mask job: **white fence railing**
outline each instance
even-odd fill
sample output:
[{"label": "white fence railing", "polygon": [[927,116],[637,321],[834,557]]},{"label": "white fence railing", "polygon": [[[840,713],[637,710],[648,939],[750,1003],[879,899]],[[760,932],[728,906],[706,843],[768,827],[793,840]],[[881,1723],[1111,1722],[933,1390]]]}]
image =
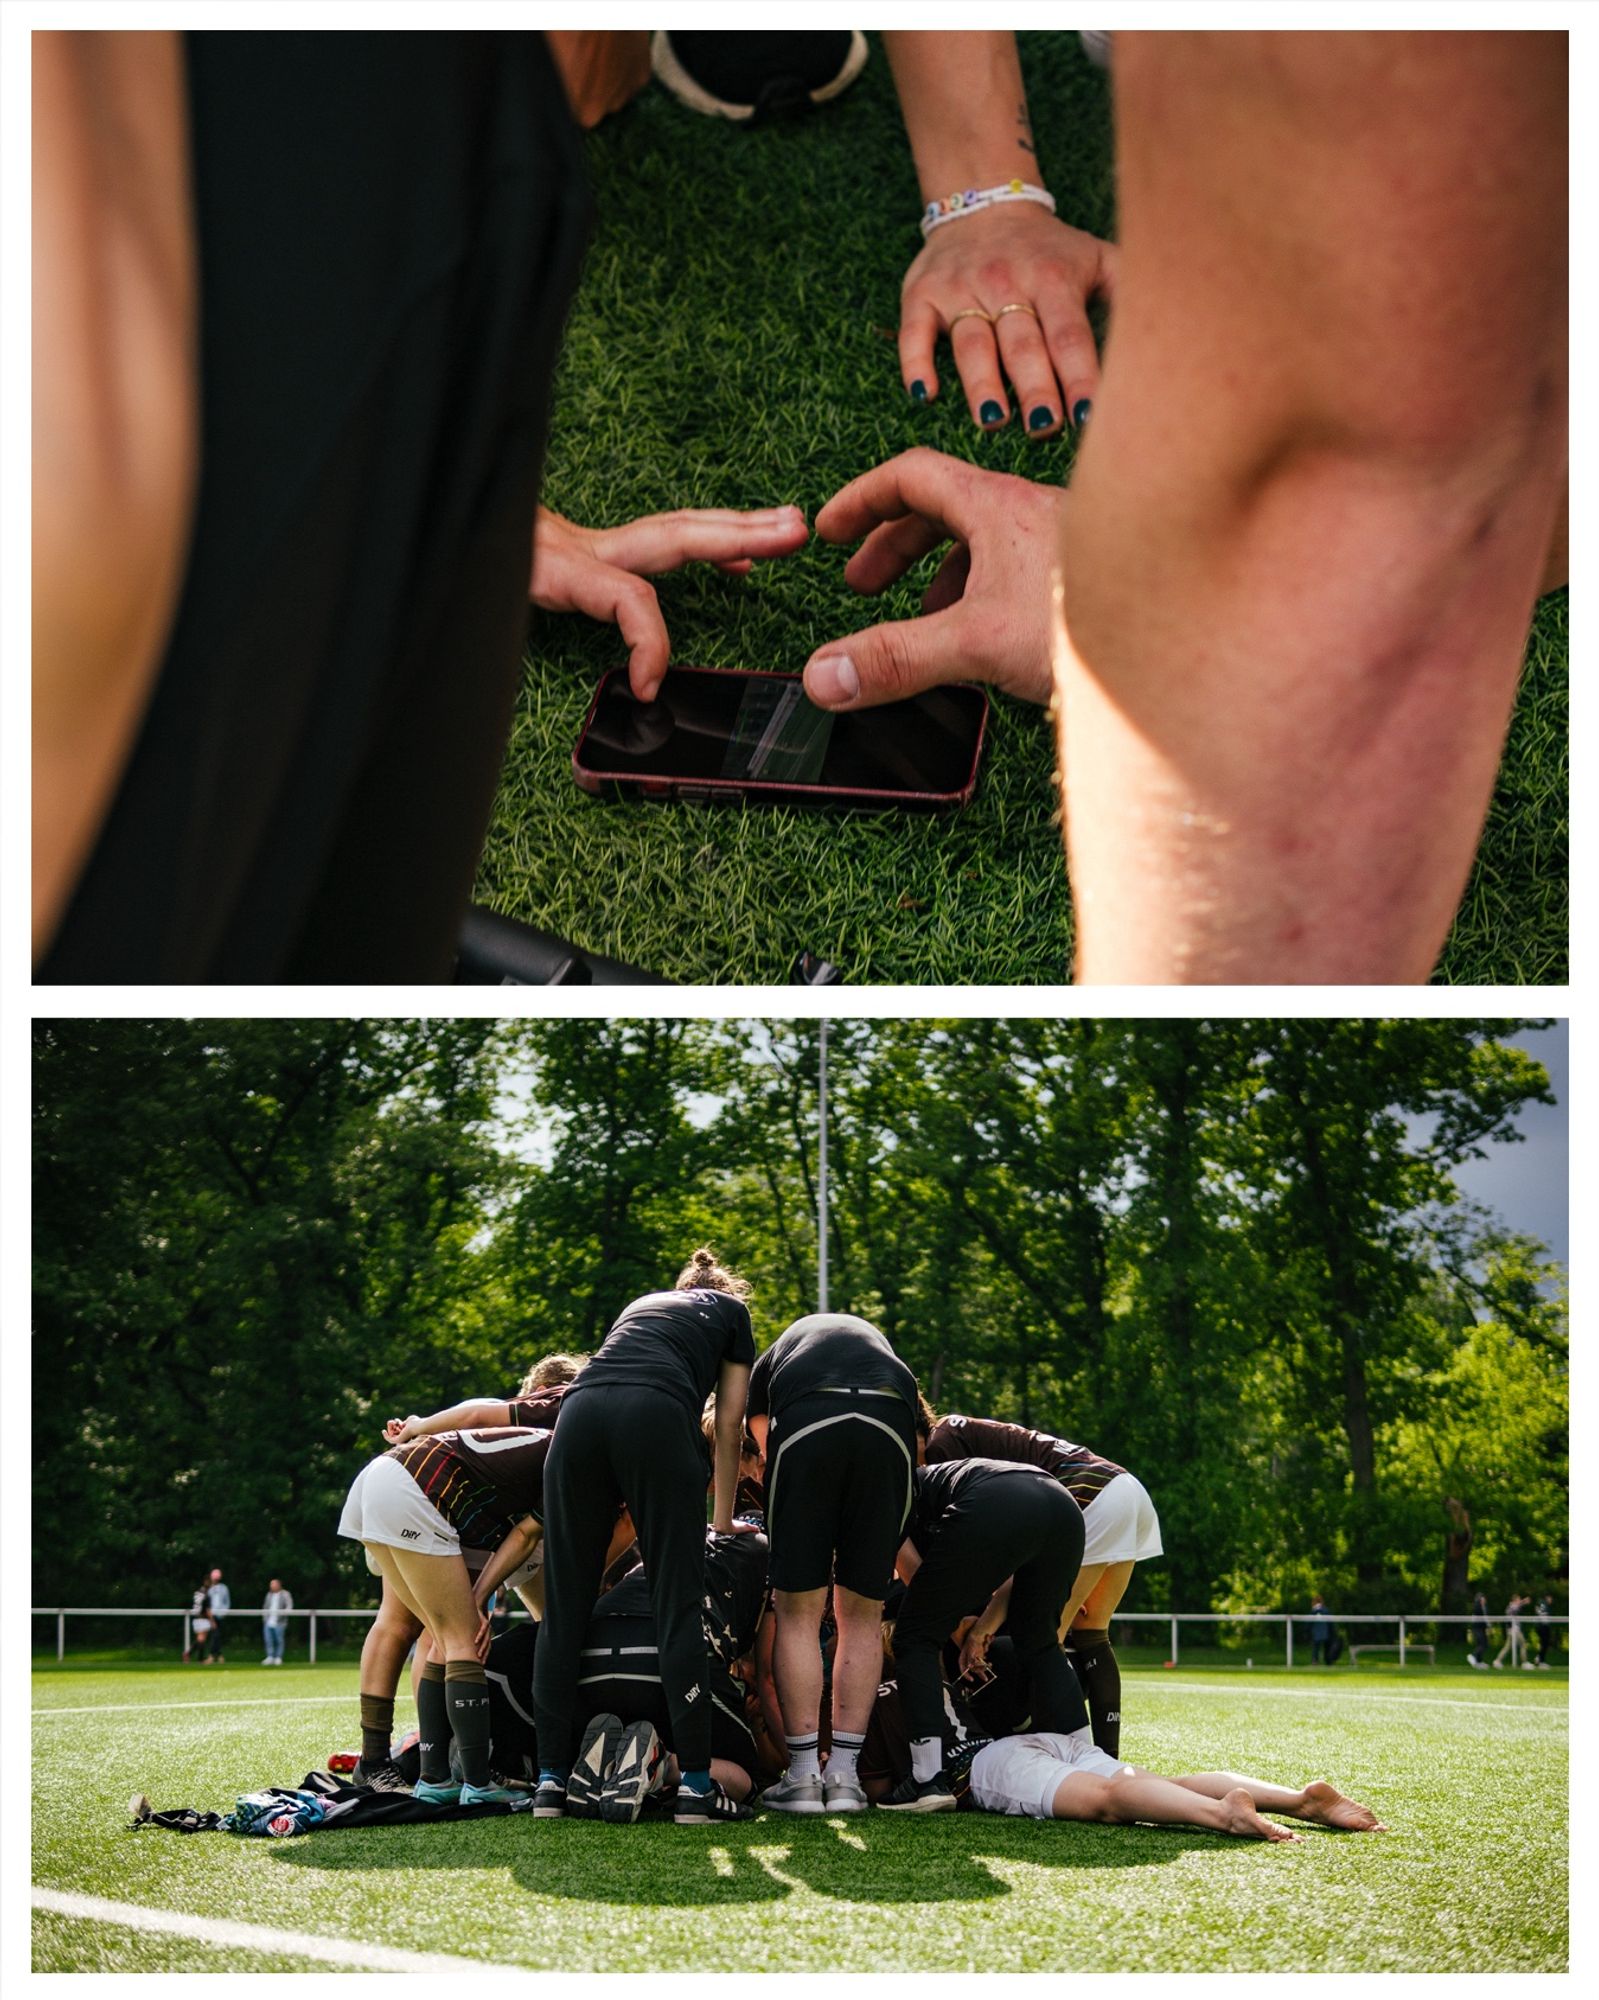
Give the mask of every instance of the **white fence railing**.
[{"label": "white fence railing", "polygon": [[[1372,1614],[1340,1611],[1324,1613],[1213,1613],[1115,1612],[1110,1621],[1112,1625],[1151,1623],[1169,1628],[1170,1658],[1174,1664],[1180,1660],[1180,1626],[1197,1623],[1229,1627],[1255,1625],[1284,1628],[1283,1648],[1285,1665],[1294,1665],[1294,1627],[1327,1624],[1334,1632],[1353,1625],[1395,1631],[1393,1642],[1369,1642],[1364,1640],[1350,1646],[1351,1655],[1376,1643],[1397,1651],[1399,1665],[1406,1666],[1409,1653],[1419,1644],[1412,1636],[1416,1628],[1455,1625],[1469,1627],[1481,1622],[1472,1614],[1443,1614],[1423,1612],[1404,1614]],[[1502,1613],[1491,1615],[1485,1623],[1504,1632],[1514,1662],[1519,1665],[1528,1634],[1536,1631],[1539,1623],[1568,1627],[1568,1615],[1552,1615],[1545,1621],[1524,1613],[1514,1628]],[[1418,1642],[1431,1651],[1431,1642]]]},{"label": "white fence railing", "polygon": [[[1418,1644],[1412,1635],[1417,1627],[1470,1626],[1478,1622],[1472,1614],[1411,1613],[1407,1614],[1367,1614],[1339,1611],[1323,1615],[1317,1613],[1115,1612],[1113,1625],[1152,1624],[1169,1627],[1170,1658],[1174,1664],[1180,1659],[1180,1626],[1195,1623],[1229,1627],[1252,1625],[1284,1628],[1283,1648],[1285,1665],[1294,1666],[1294,1627],[1329,1623],[1335,1630],[1355,1626],[1394,1630],[1393,1642],[1361,1642],[1350,1647],[1351,1653],[1377,1643],[1397,1652],[1401,1667]],[[69,1617],[140,1618],[173,1618],[181,1621],[183,1652],[191,1650],[193,1613],[184,1607],[33,1607],[32,1616],[56,1619],[56,1660],[66,1658],[66,1622]],[[373,1619],[376,1608],[337,1608],[313,1607],[279,1614],[290,1619],[305,1619],[308,1624],[308,1660],[315,1664],[317,1657],[317,1622],[323,1619]],[[1551,1616],[1546,1622],[1526,1614],[1519,1620],[1519,1639],[1502,1613],[1489,1615],[1488,1627],[1501,1629],[1509,1643],[1512,1660],[1518,1663],[1528,1635],[1542,1622],[1568,1628],[1568,1615]],[[263,1610],[240,1607],[227,1614],[229,1620],[265,1618]]]}]

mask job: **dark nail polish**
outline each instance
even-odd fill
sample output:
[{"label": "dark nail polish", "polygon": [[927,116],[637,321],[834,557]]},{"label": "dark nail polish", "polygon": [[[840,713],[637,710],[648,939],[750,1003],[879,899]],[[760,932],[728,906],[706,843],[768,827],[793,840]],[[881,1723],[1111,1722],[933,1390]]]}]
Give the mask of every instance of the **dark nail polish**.
[{"label": "dark nail polish", "polygon": [[1081,429],[1086,423],[1091,412],[1092,405],[1089,398],[1081,398],[1072,410],[1072,422],[1076,428]]},{"label": "dark nail polish", "polygon": [[1047,428],[1055,422],[1054,413],[1046,406],[1038,406],[1033,409],[1028,419],[1030,431],[1039,431]]},{"label": "dark nail polish", "polygon": [[980,422],[985,426],[996,425],[1003,421],[1005,413],[1002,406],[998,401],[991,399],[982,404],[980,411]]},{"label": "dark nail polish", "polygon": [[917,378],[910,386],[910,394],[913,401],[919,404],[927,402],[927,389],[923,380]]}]

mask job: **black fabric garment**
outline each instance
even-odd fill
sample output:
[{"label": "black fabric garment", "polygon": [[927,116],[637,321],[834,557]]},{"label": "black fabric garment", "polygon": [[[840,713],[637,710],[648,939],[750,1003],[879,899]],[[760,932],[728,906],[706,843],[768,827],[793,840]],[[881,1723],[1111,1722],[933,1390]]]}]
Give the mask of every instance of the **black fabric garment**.
[{"label": "black fabric garment", "polygon": [[485,1668],[490,1704],[490,1763],[494,1772],[516,1778],[537,1775],[537,1748],[532,1699],[532,1678],[540,1627],[537,1622],[517,1620],[492,1641]]},{"label": "black fabric garment", "polygon": [[782,1416],[773,1418],[767,1441],[765,1484],[767,1529],[772,1543],[771,1581],[774,1588],[794,1592],[822,1589],[833,1581],[865,1598],[885,1597],[909,1513],[916,1440],[911,1412],[896,1395],[817,1392],[784,1402]]},{"label": "black fabric garment", "polygon": [[1083,1507],[1126,1469],[1078,1444],[1011,1423],[952,1414],[937,1422],[926,1441],[925,1462],[930,1465],[971,1457],[1032,1464],[1052,1474]]},{"label": "black fabric garment", "polygon": [[649,1389],[677,1400],[697,1424],[724,1361],[747,1365],[754,1361],[753,1329],[747,1305],[724,1292],[697,1288],[648,1294],[630,1303],[617,1318],[596,1355],[567,1390],[567,1408],[595,1391],[617,1387]]},{"label": "black fabric garment", "polygon": [[510,1424],[523,1427],[552,1429],[559,1414],[568,1384],[560,1384],[510,1399],[507,1406]]},{"label": "black fabric garment", "polygon": [[[677,1747],[674,1718],[665,1691],[653,1619],[648,1612],[600,1614],[598,1608],[585,1636],[576,1705],[580,1728],[594,1714],[613,1713],[625,1724],[646,1719],[654,1725],[666,1749],[677,1750],[684,1768],[695,1768]],[[757,1762],[753,1733],[743,1715],[744,1685],[715,1661],[705,1683],[701,1700],[709,1704],[710,1755],[738,1764],[754,1782]]]},{"label": "black fabric garment", "polygon": [[[298,1802],[296,1792],[313,1792],[326,1806],[326,1816],[315,1826],[304,1830],[317,1832],[341,1828],[430,1823],[506,1816],[530,1806],[531,1798],[516,1803],[493,1802],[465,1805],[431,1805],[404,1794],[379,1792],[349,1785],[328,1773],[317,1771],[305,1775],[298,1788],[268,1787],[265,1791],[282,1794],[286,1813]],[[182,1834],[223,1830],[224,1814],[191,1808],[155,1811],[135,1823]]]},{"label": "black fabric garment", "polygon": [[1120,1668],[1107,1628],[1076,1628],[1067,1632],[1067,1656],[1088,1703],[1093,1739],[1096,1747],[1115,1759],[1120,1757],[1122,1683]]},{"label": "black fabric garment", "polygon": [[535,1666],[535,1712],[542,1762],[554,1770],[568,1769],[576,1748],[575,1698],[584,1636],[596,1599],[618,1502],[625,1501],[638,1532],[675,1743],[685,1769],[705,1769],[710,1753],[709,1703],[703,1698],[709,1667],[700,1607],[704,1584],[705,1498],[711,1470],[709,1449],[695,1419],[676,1398],[657,1387],[590,1385],[595,1360],[566,1399],[545,1470],[545,1618]]},{"label": "black fabric garment", "polygon": [[918,1383],[913,1373],[896,1355],[886,1337],[866,1320],[848,1314],[818,1313],[797,1319],[760,1355],[752,1371],[747,1408],[748,1415],[769,1415],[775,1424],[794,1403],[824,1391],[849,1389],[881,1392],[899,1399],[914,1418]]},{"label": "black fabric garment", "polygon": [[1084,1531],[1081,1509],[1052,1477],[1029,1465],[968,1459],[916,1471],[910,1535],[923,1559],[905,1594],[895,1625],[894,1648],[900,1686],[913,1737],[936,1735],[941,1711],[939,1652],[961,1618],[984,1605],[1007,1576],[1014,1579],[1005,1625],[1028,1683],[1028,1700],[1034,1729],[1068,1734],[1088,1724],[1087,1706],[1058,1639],[1059,1620],[1082,1561]]},{"label": "black fabric garment", "polygon": [[554,363],[591,209],[575,130],[540,33],[225,31],[186,39],[200,317],[201,460],[193,539],[172,633],[129,763],[39,978],[67,982],[447,980],[507,740],[526,624],[531,541]]},{"label": "black fabric garment", "polygon": [[[942,1711],[939,1732],[946,1765],[973,1742],[1021,1732],[1027,1725],[1026,1680],[1010,1640],[1001,1636],[992,1642],[985,1671],[975,1676],[960,1676],[957,1649],[945,1647],[942,1658]],[[879,1686],[858,1766],[863,1785],[878,1781],[890,1788],[912,1771],[911,1737],[898,1680],[891,1678]],[[958,1810],[971,1810],[968,1766],[956,1784]]]}]

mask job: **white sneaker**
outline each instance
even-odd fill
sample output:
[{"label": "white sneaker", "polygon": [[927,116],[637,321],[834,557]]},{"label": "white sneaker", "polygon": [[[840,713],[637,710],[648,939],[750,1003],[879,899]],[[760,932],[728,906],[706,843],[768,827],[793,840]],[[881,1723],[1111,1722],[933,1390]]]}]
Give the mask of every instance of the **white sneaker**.
[{"label": "white sneaker", "polygon": [[841,1773],[835,1777],[829,1771],[823,1779],[825,1811],[829,1814],[863,1811],[868,1808],[868,1801],[858,1777]]},{"label": "white sneaker", "polygon": [[823,1779],[819,1774],[802,1777],[786,1774],[762,1793],[758,1802],[761,1809],[794,1814],[822,1814],[826,1809]]}]

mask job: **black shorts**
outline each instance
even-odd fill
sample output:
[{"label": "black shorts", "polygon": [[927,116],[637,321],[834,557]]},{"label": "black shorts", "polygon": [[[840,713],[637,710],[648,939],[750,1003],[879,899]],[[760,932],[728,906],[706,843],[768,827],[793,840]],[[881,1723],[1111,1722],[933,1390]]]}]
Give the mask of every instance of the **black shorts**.
[{"label": "black shorts", "polygon": [[[590,1623],[582,1654],[576,1711],[580,1726],[595,1714],[613,1713],[625,1724],[647,1719],[655,1726],[665,1747],[674,1748],[672,1724],[660,1669],[653,1619],[644,1614],[598,1618]],[[753,1734],[744,1718],[742,1685],[725,1673],[713,1672],[707,1687],[711,1716],[711,1755],[741,1767],[754,1785],[756,1778],[756,1754]]]},{"label": "black shorts", "polygon": [[897,1395],[854,1391],[824,1391],[799,1399],[772,1419],[767,1442],[766,1505],[771,1587],[791,1593],[821,1589],[833,1582],[867,1599],[884,1599],[910,1508],[916,1437],[910,1411]]}]

